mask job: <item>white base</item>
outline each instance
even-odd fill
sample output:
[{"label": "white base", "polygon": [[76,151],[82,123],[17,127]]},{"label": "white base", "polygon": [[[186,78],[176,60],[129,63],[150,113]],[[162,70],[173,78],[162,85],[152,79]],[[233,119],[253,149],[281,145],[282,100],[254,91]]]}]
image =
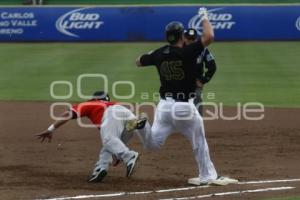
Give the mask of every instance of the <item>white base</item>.
[{"label": "white base", "polygon": [[233,179],[228,177],[224,177],[214,180],[207,182],[201,182],[199,177],[195,177],[197,178],[192,178],[188,179],[188,184],[200,186],[203,185],[213,185],[224,186],[230,184],[237,184],[239,181],[237,179]]},{"label": "white base", "polygon": [[223,177],[212,181],[210,184],[213,185],[223,186],[231,184],[237,184],[239,181],[236,179],[231,178],[227,177]]}]

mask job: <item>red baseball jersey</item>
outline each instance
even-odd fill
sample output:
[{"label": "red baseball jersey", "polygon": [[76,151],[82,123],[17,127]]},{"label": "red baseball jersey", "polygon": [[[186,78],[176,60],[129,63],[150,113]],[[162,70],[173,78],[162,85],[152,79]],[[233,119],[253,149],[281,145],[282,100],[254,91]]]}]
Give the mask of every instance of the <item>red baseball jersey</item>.
[{"label": "red baseball jersey", "polygon": [[105,109],[111,106],[116,104],[116,102],[111,102],[99,100],[91,100],[89,101],[77,104],[72,106],[72,111],[76,113],[77,117],[88,117],[92,122],[94,124],[99,127],[100,127]]}]

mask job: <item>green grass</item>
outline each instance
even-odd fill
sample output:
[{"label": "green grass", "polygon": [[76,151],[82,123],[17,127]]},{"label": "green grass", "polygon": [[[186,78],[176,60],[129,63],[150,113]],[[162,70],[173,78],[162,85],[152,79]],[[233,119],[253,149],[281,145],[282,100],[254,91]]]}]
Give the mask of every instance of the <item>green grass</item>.
[{"label": "green grass", "polygon": [[[85,73],[99,73],[107,75],[109,82],[109,92],[111,93],[112,85],[115,81],[128,80],[135,84],[135,97],[125,101],[141,101],[142,92],[152,93],[158,91],[159,81],[155,67],[143,68],[136,68],[134,62],[136,57],[143,52],[147,52],[162,45],[162,43],[61,43],[33,44],[29,43],[5,44],[0,45],[0,58],[1,62],[0,73],[0,100],[37,100],[54,101],[49,94],[51,82],[57,80],[68,80],[74,85],[74,94],[70,100],[80,101],[76,91],[76,80],[79,75]],[[217,61],[218,69],[214,78],[205,88],[205,93],[215,93],[215,102],[222,102],[226,105],[234,105],[238,102],[258,101],[268,106],[295,107],[300,107],[300,70],[299,66],[300,60],[300,42],[217,42],[210,47]],[[83,93],[87,95],[103,87],[103,83],[96,78],[83,81]],[[117,88],[118,95],[128,94],[128,86],[121,86]],[[66,94],[68,90],[64,86],[55,88],[55,94]]]}]

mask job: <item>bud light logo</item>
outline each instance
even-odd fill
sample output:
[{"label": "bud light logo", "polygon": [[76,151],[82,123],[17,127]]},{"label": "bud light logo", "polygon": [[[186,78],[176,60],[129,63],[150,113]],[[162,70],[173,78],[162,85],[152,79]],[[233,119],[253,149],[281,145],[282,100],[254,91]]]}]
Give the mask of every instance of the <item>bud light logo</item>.
[{"label": "bud light logo", "polygon": [[300,31],[300,15],[297,19],[295,24],[297,29]]},{"label": "bud light logo", "polygon": [[89,30],[95,30],[100,29],[100,28],[104,23],[104,22],[100,20],[100,14],[97,12],[93,12],[90,10],[94,8],[81,8],[79,9],[73,10],[65,14],[58,18],[56,22],[56,29],[63,34],[73,37],[79,38],[80,37],[76,31]]},{"label": "bud light logo", "polygon": [[[214,29],[219,30],[217,29],[225,30],[229,30],[233,28],[233,27],[236,23],[237,22],[233,21],[233,16],[231,13],[219,12],[220,11],[224,10],[224,8],[217,8],[208,10],[208,17]],[[201,26],[202,21],[198,14],[196,15],[190,19],[189,24],[188,23],[189,28],[193,28],[201,32],[202,30],[202,24]]]}]

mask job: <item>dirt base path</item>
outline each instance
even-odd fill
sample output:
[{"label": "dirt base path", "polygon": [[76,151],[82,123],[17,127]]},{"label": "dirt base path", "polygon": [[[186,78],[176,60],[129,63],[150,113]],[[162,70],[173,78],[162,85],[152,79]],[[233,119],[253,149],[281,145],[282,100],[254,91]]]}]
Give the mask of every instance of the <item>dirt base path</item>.
[{"label": "dirt base path", "polygon": [[[151,152],[144,151],[137,137],[131,141],[130,147],[141,153],[141,158],[135,174],[129,179],[125,178],[125,169],[123,165],[111,168],[103,183],[97,184],[90,184],[86,181],[97,159],[101,145],[98,132],[93,128],[80,128],[76,122],[71,122],[56,132],[52,143],[42,144],[35,140],[33,135],[47,127],[51,122],[49,115],[49,103],[27,102],[0,102],[0,199],[30,199],[93,194],[98,195],[123,191],[131,192],[136,191],[148,191],[172,188],[187,187],[187,179],[196,176],[197,170],[190,145],[186,139],[179,134],[173,134],[167,141],[161,151]],[[274,179],[291,179],[300,178],[300,125],[299,121],[300,109],[267,108],[265,112],[265,119],[260,121],[253,121],[239,120],[231,121],[217,120],[205,122],[206,134],[212,158],[219,174],[228,175],[243,181]],[[249,193],[224,196],[225,199],[240,199],[242,194],[243,199],[256,199],[274,197],[300,195],[300,182],[290,182],[286,183],[275,183],[236,185],[221,187],[200,188],[186,191],[181,191],[160,193],[125,195],[112,198],[121,199],[152,199],[176,197],[190,197],[215,193],[261,189],[262,188],[294,187],[296,188],[278,191]],[[224,114],[229,116],[235,112],[235,108],[226,108]],[[206,197],[212,199],[219,197]]]}]

